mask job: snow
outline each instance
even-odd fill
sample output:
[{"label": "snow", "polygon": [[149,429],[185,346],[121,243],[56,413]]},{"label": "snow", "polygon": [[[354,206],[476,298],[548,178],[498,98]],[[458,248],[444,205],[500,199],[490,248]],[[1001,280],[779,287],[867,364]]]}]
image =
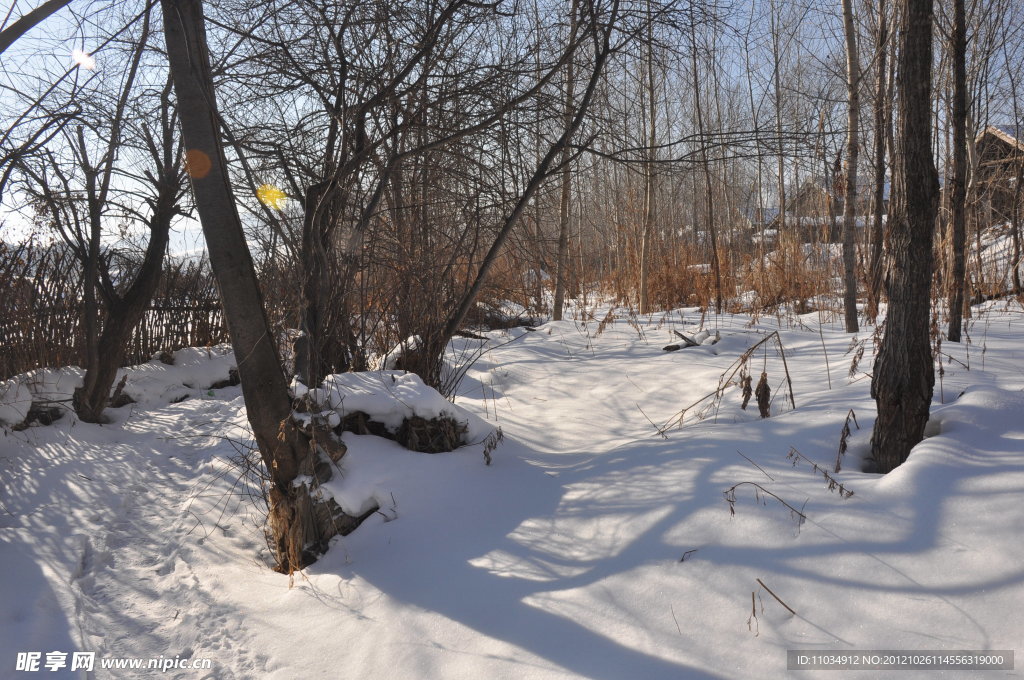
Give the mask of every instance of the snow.
[{"label": "snow", "polygon": [[[211,385],[229,379],[229,370],[235,366],[234,356],[228,344],[205,348],[186,348],[173,353],[173,365],[166,364],[155,357],[147,363],[118,371],[114,384],[129,374],[123,392],[140,406],[159,406],[193,397],[213,396],[208,393]],[[56,369],[50,368],[39,369],[20,375],[0,384],[0,425],[15,425],[23,421],[33,401],[69,409],[74,390],[82,385],[83,371],[77,367],[64,367]]]},{"label": "snow", "polygon": [[969,243],[971,252],[968,258],[978,258],[978,246],[980,242],[980,259],[983,278],[990,288],[1002,291],[1013,291],[1013,271],[1014,267],[1024,276],[1024,258],[1014,261],[1014,252],[1012,234],[1012,224],[1004,223],[986,229],[981,235],[979,241]]},{"label": "snow", "polygon": [[297,396],[307,393],[312,401],[325,407],[321,412],[335,427],[346,415],[358,412],[366,413],[374,421],[381,423],[391,432],[396,432],[406,418],[417,416],[428,420],[448,416],[467,426],[466,439],[470,442],[483,441],[496,429],[480,417],[453,404],[435,390],[425,385],[419,376],[402,371],[384,370],[366,372],[329,375],[320,387],[309,390],[295,379],[291,386]]},{"label": "snow", "polygon": [[[335,540],[325,558],[290,580],[269,569],[258,500],[240,462],[248,437],[240,388],[208,389],[234,363],[226,349],[179,352],[175,367],[153,362],[129,371],[127,387],[140,402],[111,411],[111,425],[82,424],[69,415],[51,425],[0,431],[0,560],[8,568],[0,592],[0,677],[24,677],[13,670],[18,651],[95,651],[99,659],[181,657],[212,660],[212,671],[171,670],[167,678],[488,678],[567,679],[835,677],[824,671],[786,672],[787,650],[1024,650],[1024,546],[1019,537],[1024,521],[1024,347],[1024,309],[995,301],[974,308],[967,330],[972,343],[946,343],[927,436],[902,467],[883,477],[858,471],[876,413],[864,372],[873,364],[869,330],[859,371],[849,378],[851,337],[828,312],[792,317],[703,316],[693,308],[638,318],[622,311],[598,333],[598,323],[569,320],[489,333],[484,353],[466,372],[454,405],[400,371],[332,376],[316,390],[324,405],[336,412],[371,409],[391,424],[402,414],[456,414],[482,433],[500,425],[506,438],[485,466],[480,442],[436,456],[414,453],[378,436],[343,435],[349,449],[328,489],[347,509],[382,508],[353,534]],[[766,371],[776,397],[769,420],[741,408],[738,387],[728,388],[717,408],[659,433],[684,408],[717,388],[721,375],[750,345],[778,330],[794,387],[795,410],[778,395],[784,367],[771,342],[751,358],[751,372]],[[857,417],[838,479],[854,496],[842,499],[809,464],[786,459],[791,448],[830,471],[848,410]],[[722,336],[718,344],[663,353],[675,330]],[[962,671],[906,670],[899,678],[1021,677],[1021,670],[970,675]],[[733,517],[722,492],[742,482],[754,482],[806,515],[802,523],[774,497],[739,485]],[[67,394],[77,374],[66,370],[45,373],[51,391]],[[149,677],[98,668],[93,678]],[[759,584],[758,579],[797,613],[792,615]],[[475,342],[457,338],[453,357]],[[19,409],[20,397],[2,401],[6,408]],[[77,677],[65,669],[46,677]]]},{"label": "snow", "polygon": [[420,348],[423,340],[417,335],[408,337],[405,341],[398,344],[379,359],[378,363],[380,370],[394,370],[398,361],[402,358],[404,354],[414,352]]},{"label": "snow", "polygon": [[12,425],[22,422],[27,417],[32,401],[32,392],[28,381],[21,377],[0,382],[0,423]]},{"label": "snow", "polygon": [[[229,345],[219,345],[208,348],[185,348],[173,353],[173,364],[165,364],[156,357],[145,364],[131,368],[124,392],[141,405],[158,405],[195,396],[211,396],[202,394],[212,385],[229,379],[229,370],[235,366],[235,358]],[[124,374],[119,373],[118,381]]]}]

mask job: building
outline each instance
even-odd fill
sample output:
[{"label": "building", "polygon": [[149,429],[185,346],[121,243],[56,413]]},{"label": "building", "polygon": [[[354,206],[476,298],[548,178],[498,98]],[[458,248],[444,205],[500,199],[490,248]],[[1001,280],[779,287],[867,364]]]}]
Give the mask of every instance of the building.
[{"label": "building", "polygon": [[1014,218],[1014,205],[1020,210],[1022,201],[1021,183],[1024,170],[1024,130],[1021,126],[995,125],[986,127],[975,140],[976,158],[975,188],[982,212],[982,224],[989,225],[999,222],[1012,222]]},{"label": "building", "polygon": [[[842,220],[845,204],[845,196],[835,189],[835,185],[829,186],[819,178],[813,178],[803,183],[787,200],[785,218],[787,231],[798,233],[800,242],[813,242],[817,241],[838,242],[842,241]],[[857,206],[855,212],[855,226],[861,228],[870,223],[873,210],[874,188],[869,178],[861,177],[858,186]],[[765,229],[777,231],[782,221],[775,207],[770,218],[765,224]],[[888,213],[890,186],[888,181],[884,184],[883,215]]]}]

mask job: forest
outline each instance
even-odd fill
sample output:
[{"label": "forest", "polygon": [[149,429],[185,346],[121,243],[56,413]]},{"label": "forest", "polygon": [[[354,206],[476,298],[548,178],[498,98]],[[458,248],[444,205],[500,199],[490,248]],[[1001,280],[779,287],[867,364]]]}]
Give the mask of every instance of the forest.
[{"label": "forest", "polygon": [[[920,453],[968,422],[983,434],[947,445],[975,454],[992,438],[1004,477],[978,479],[978,495],[1024,481],[1014,420],[1024,267],[1024,6],[1013,0],[709,0],[92,0],[7,1],[0,33],[0,461],[10,461],[0,495],[6,528],[61,541],[93,532],[69,518],[31,524],[43,492],[110,506],[111,518],[134,522],[133,497],[185,498],[205,537],[233,516],[250,536],[223,560],[253,559],[301,589],[366,578],[389,597],[402,590],[424,612],[446,609],[386,570],[348,576],[336,546],[358,545],[371,572],[383,530],[399,518],[396,489],[424,499],[420,524],[398,529],[409,557],[422,548],[417,529],[445,521],[441,505],[465,494],[487,506],[511,538],[547,522],[567,525],[530,548],[579,532],[580,542],[610,546],[607,532],[648,535],[658,508],[631,504],[658,489],[657,467],[685,487],[691,473],[717,483],[693,497],[721,503],[723,473],[741,464],[758,482],[729,477],[728,512],[742,520],[744,492],[780,513],[769,532],[807,521],[803,485],[823,482],[831,514],[859,483],[887,498],[848,531],[859,534],[907,499],[916,513],[931,493],[893,476],[922,474],[947,490],[953,475],[931,478]],[[470,592],[449,588],[462,623],[485,634],[480,653],[517,656],[500,645],[525,647],[541,678],[656,676],[714,677],[729,665],[725,652],[675,662],[622,632],[603,663],[545,645],[543,630],[589,646],[604,613],[567,632],[549,619],[506,629],[473,611]],[[517,574],[495,600],[512,609],[547,597],[514,584],[550,579],[573,582],[587,548],[569,565],[492,550],[485,560],[468,547],[496,540],[476,524],[444,564]],[[115,492],[73,491],[64,476],[30,484],[36,455],[90,483],[144,452],[144,462],[168,487],[142,477]],[[78,630],[110,626],[127,634],[110,645],[57,637],[55,645],[125,657],[149,610],[113,622],[109,601],[76,585],[98,617]],[[117,562],[92,536],[69,553],[10,548],[12,557],[82,575]],[[805,620],[759,578],[744,634],[787,623],[762,616],[771,601],[842,647],[834,627]],[[210,577],[218,558],[181,558],[196,536],[153,518],[147,531],[179,541],[155,573],[171,580],[181,559]],[[209,677],[294,677],[294,664],[242,655]],[[1019,624],[995,634],[942,642],[945,649],[1010,649],[1023,640]],[[757,544],[757,530],[678,547],[712,564],[732,540]],[[673,436],[717,461],[698,473],[666,458]],[[582,512],[593,524],[574,530],[559,510],[580,490],[603,484]],[[563,460],[579,477],[559,500],[534,483],[561,474]],[[625,560],[611,547],[599,559],[619,581],[650,549]],[[620,499],[611,454],[621,447],[635,457]],[[468,448],[495,480],[483,482],[448,456]],[[631,509],[620,527],[605,519],[601,493]],[[799,567],[727,555],[736,568],[769,565],[796,579]],[[555,514],[520,517],[515,488]],[[603,466],[595,473],[577,460],[595,438]],[[189,436],[181,464],[150,461]],[[161,633],[144,649],[161,660],[173,635]],[[693,514],[663,521],[693,528],[704,501],[692,500]],[[548,612],[611,604],[559,599]],[[956,408],[991,410],[991,422],[969,419]],[[765,632],[781,650],[801,647],[792,639]],[[511,673],[469,663],[459,673]],[[170,580],[151,602],[164,601],[181,582]],[[24,671],[29,650],[6,646]],[[807,421],[787,436],[785,417]],[[685,633],[673,608],[670,635]],[[122,432],[140,443],[121,452]],[[1014,568],[998,585],[1021,583]],[[756,452],[736,448],[764,436]],[[331,677],[332,661],[309,677]]]}]

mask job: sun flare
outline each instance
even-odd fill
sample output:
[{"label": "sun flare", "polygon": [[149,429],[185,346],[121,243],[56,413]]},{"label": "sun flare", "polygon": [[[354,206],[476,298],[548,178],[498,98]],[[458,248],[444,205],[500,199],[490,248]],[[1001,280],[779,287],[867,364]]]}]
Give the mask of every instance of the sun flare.
[{"label": "sun flare", "polygon": [[264,184],[257,189],[256,196],[265,205],[273,209],[279,210],[283,210],[284,206],[287,201],[287,196],[282,190],[275,186],[270,184]]},{"label": "sun flare", "polygon": [[96,61],[94,57],[80,49],[74,49],[72,52],[72,60],[81,68],[88,70],[94,70],[96,66]]}]

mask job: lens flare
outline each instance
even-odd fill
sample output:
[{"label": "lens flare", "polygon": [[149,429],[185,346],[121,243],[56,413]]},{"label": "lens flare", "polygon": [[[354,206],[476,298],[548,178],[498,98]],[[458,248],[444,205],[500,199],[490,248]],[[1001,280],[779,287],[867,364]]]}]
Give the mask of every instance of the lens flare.
[{"label": "lens flare", "polygon": [[201,179],[206,177],[210,171],[212,164],[210,157],[203,151],[196,149],[188,149],[185,154],[185,163],[184,167],[187,174],[194,179]]},{"label": "lens flare", "polygon": [[257,198],[265,205],[269,207],[280,211],[284,209],[287,197],[283,191],[274,185],[268,184],[264,184],[256,190]]},{"label": "lens flare", "polygon": [[72,52],[72,60],[81,68],[88,70],[95,70],[96,62],[94,57],[80,49],[74,49]]}]

